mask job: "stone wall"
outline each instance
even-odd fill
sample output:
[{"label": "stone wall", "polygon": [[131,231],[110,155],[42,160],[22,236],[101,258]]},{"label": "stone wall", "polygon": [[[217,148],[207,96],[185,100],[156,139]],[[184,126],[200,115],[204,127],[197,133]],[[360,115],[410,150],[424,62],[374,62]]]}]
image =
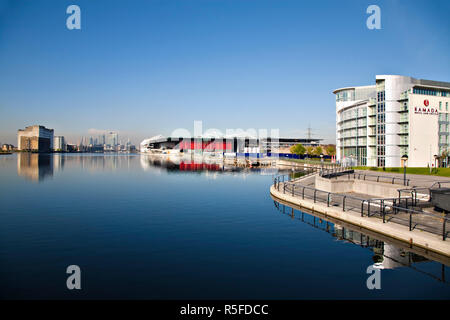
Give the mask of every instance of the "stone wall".
[{"label": "stone wall", "polygon": [[394,198],[398,197],[398,190],[405,187],[402,185],[379,182],[370,181],[358,179],[349,179],[345,178],[331,179],[323,178],[319,176],[316,176],[315,185],[316,188],[327,192],[338,193],[346,193],[353,192],[362,194],[366,194],[372,197],[381,198]]}]

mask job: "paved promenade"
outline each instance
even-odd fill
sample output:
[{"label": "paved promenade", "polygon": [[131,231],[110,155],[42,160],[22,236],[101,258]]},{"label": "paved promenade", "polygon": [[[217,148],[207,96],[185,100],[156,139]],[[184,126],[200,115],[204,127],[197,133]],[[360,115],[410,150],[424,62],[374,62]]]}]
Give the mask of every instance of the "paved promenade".
[{"label": "paved promenade", "polygon": [[[382,207],[380,201],[372,200],[369,204],[368,200],[374,198],[368,195],[356,193],[330,193],[316,189],[314,174],[284,183],[280,182],[277,187],[272,186],[270,191],[272,196],[298,206],[321,213],[334,218],[384,235],[424,249],[433,251],[450,258],[450,239],[443,240],[441,235],[449,233],[445,225],[450,226],[450,221],[444,223],[445,215],[441,213],[430,215],[425,213],[415,212],[411,215],[408,211],[393,212],[391,206],[392,200],[385,200]],[[450,178],[438,179],[434,176],[416,175],[408,175],[410,186],[430,187],[434,182],[450,182]],[[400,174],[382,172],[383,176],[396,177],[404,177]],[[360,170],[356,173],[374,175],[378,172]]]},{"label": "paved promenade", "polygon": [[[433,183],[438,182],[450,182],[450,177],[433,176],[412,174],[407,174],[405,178],[410,179],[410,186],[425,187],[430,187]],[[394,173],[377,171],[365,170],[355,170],[355,173],[360,173],[370,175],[378,175],[394,177],[401,179],[403,179],[403,173]],[[450,187],[450,184],[447,186]]]},{"label": "paved promenade", "polygon": [[[449,258],[450,256],[450,239],[443,241],[442,236],[417,229],[410,231],[407,226],[393,222],[387,223],[383,223],[382,218],[362,216],[357,211],[351,210],[344,211],[340,208],[333,206],[328,206],[321,202],[314,203],[312,199],[303,199],[297,195],[292,196],[290,193],[286,193],[279,191],[273,186],[271,186],[270,192],[274,197],[287,202],[310,210],[319,212],[325,215],[351,224],[357,227],[366,229],[394,239],[399,240],[411,246],[417,246],[427,251],[431,251]],[[445,264],[450,265],[450,258]]]}]

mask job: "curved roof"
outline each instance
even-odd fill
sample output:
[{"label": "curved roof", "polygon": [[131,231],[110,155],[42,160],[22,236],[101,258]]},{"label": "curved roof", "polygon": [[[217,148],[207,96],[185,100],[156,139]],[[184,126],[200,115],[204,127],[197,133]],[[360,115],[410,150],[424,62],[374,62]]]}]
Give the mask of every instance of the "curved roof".
[{"label": "curved roof", "polygon": [[164,139],[164,136],[160,135],[159,135],[146,139],[144,139],[140,144],[140,145],[144,145],[149,143],[154,142],[161,139]]},{"label": "curved roof", "polygon": [[358,86],[344,87],[336,89],[333,92],[333,94],[337,94],[335,93],[346,90],[355,89],[361,89],[366,88],[375,87],[375,85],[368,85],[364,86]]}]

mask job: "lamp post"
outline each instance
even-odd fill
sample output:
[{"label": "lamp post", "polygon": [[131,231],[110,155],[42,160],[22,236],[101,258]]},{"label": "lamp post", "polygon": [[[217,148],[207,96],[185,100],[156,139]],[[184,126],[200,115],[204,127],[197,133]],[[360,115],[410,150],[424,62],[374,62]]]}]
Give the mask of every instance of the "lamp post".
[{"label": "lamp post", "polygon": [[322,170],[323,172],[323,164],[324,158],[323,160],[323,155],[321,152],[320,156],[321,160],[321,164]]},{"label": "lamp post", "polygon": [[404,170],[404,184],[406,187],[406,167],[408,158],[408,154],[407,156],[406,154],[401,157],[402,163]]},{"label": "lamp post", "polygon": [[435,163],[434,165],[436,173],[437,173],[437,161],[439,157],[439,155],[434,155]]}]

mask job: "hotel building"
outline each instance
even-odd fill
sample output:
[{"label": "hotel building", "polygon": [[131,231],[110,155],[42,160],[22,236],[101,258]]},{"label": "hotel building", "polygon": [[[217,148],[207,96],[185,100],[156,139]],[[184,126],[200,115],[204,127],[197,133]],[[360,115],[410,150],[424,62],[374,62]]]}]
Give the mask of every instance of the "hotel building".
[{"label": "hotel building", "polygon": [[43,126],[37,125],[32,125],[34,126],[29,126],[24,129],[18,129],[18,150],[30,151],[45,152],[53,151],[54,129],[48,129]]},{"label": "hotel building", "polygon": [[[434,165],[436,157],[441,155],[449,149],[450,117],[449,113],[450,95],[450,82],[445,82],[417,79],[411,77],[394,75],[376,75],[375,85],[340,88],[332,92],[336,95],[336,144],[337,160],[345,164],[385,167],[401,167],[401,156],[408,155],[408,167],[425,167]],[[447,157],[442,164],[447,166]]]}]

